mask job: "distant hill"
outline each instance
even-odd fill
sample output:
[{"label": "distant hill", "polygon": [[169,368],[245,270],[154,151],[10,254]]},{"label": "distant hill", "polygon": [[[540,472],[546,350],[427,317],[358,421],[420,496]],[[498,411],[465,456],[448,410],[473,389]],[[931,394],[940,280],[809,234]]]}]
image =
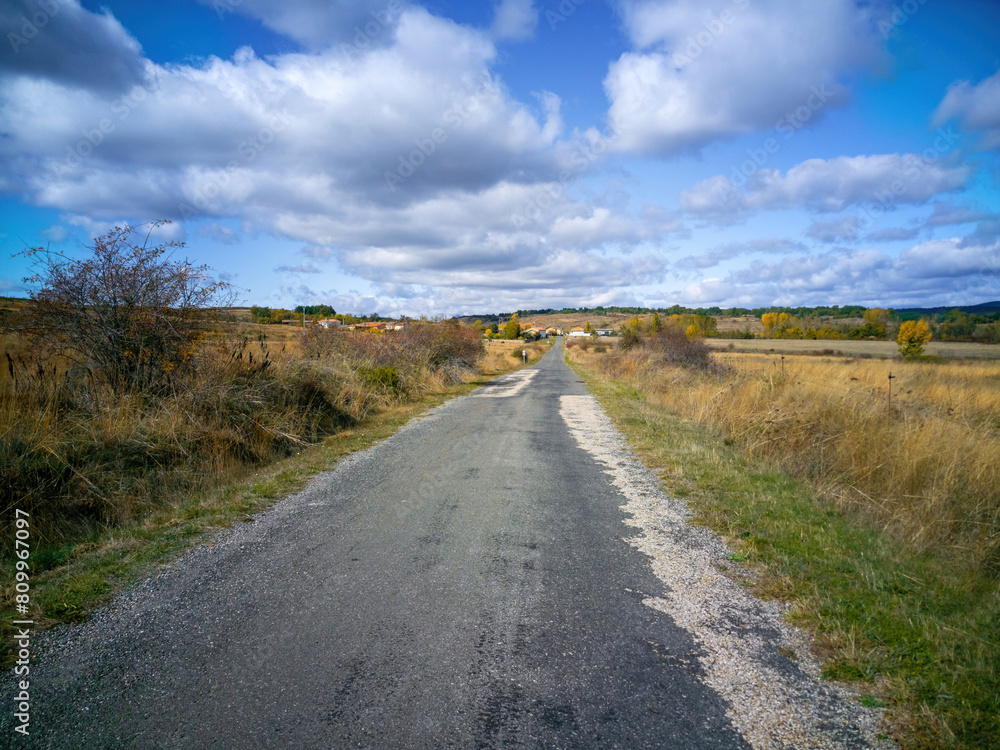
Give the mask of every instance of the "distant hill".
[{"label": "distant hill", "polygon": [[985,314],[989,313],[1000,312],[1000,301],[994,301],[968,306],[943,306],[923,308],[895,308],[894,310],[897,314],[918,315],[934,315],[948,312],[952,310],[958,310],[964,313],[971,314]]}]

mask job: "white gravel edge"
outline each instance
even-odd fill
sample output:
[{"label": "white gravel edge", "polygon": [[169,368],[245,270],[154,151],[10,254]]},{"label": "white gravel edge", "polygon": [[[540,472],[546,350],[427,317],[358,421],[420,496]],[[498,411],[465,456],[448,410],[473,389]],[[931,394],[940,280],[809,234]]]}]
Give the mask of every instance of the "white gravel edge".
[{"label": "white gravel edge", "polygon": [[[863,707],[846,687],[818,679],[820,669],[809,650],[809,634],[784,622],[780,605],[756,599],[718,569],[727,563],[725,544],[709,530],[689,524],[690,511],[682,501],[663,494],[658,476],[646,468],[628,448],[624,437],[611,422],[593,396],[561,396],[560,412],[578,445],[600,462],[627,502],[620,507],[630,516],[625,522],[640,531],[626,541],[650,557],[652,570],[665,586],[663,596],[645,598],[644,604],[665,614],[692,634],[699,648],[705,683],[727,701],[729,720],[753,748],[884,748],[888,750],[897,747],[889,740],[879,738],[885,712]],[[778,653],[779,646],[793,651],[797,658],[794,662]]]}]

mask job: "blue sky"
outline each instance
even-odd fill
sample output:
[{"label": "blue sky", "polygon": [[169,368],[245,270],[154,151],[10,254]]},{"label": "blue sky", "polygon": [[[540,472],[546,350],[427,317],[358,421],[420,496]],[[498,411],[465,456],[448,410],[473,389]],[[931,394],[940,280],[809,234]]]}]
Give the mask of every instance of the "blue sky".
[{"label": "blue sky", "polygon": [[1000,2],[797,0],[503,0],[492,2],[373,0],[177,0],[166,4],[131,0],[8,0],[0,12],[0,294],[26,295],[23,248],[45,245],[74,256],[114,225],[170,219],[160,238],[185,242],[183,254],[241,288],[246,303],[281,306],[323,302],[345,312],[429,316],[582,305],[715,306],[854,304],[902,307],[977,303],[1000,299]]}]

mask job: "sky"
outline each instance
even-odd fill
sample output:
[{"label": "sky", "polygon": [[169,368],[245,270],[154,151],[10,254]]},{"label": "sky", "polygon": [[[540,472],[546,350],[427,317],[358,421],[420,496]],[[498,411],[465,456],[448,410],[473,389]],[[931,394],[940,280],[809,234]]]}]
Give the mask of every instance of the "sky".
[{"label": "sky", "polygon": [[0,295],[26,296],[27,248],[42,246],[76,258],[112,227],[168,220],[153,240],[184,242],[180,255],[211,268],[212,278],[234,284],[243,303],[277,307],[324,303],[354,314],[440,316],[582,306],[743,307],[845,304],[898,307],[976,304],[1000,298],[1000,2],[981,0],[611,0],[408,1],[404,0],[3,0],[0,11]]}]

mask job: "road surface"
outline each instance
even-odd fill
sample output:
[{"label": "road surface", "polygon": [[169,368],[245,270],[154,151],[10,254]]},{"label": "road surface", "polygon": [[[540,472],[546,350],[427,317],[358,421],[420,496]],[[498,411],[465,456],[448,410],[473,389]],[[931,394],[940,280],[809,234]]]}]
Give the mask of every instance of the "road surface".
[{"label": "road surface", "polygon": [[31,738],[12,735],[8,710],[0,718],[0,746],[70,748],[739,748],[751,746],[726,714],[730,704],[706,680],[705,651],[693,634],[648,602],[668,594],[670,586],[653,574],[649,557],[629,543],[621,490],[571,433],[560,405],[569,397],[586,397],[585,387],[565,364],[558,345],[537,364],[444,405],[377,446],[355,455],[266,513],[190,553],[98,614],[92,622],[50,637],[32,674]]}]

